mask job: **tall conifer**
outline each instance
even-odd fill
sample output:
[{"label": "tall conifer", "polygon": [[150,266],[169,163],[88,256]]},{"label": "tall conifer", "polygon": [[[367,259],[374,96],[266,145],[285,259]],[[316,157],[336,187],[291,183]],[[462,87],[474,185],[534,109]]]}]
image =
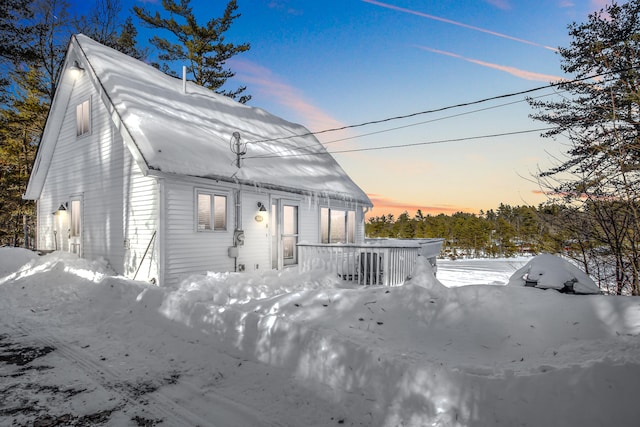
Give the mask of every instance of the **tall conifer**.
[{"label": "tall conifer", "polygon": [[163,63],[157,64],[160,69],[169,74],[176,76],[176,72],[170,68],[170,63],[178,61],[186,66],[195,83],[237,100],[244,103],[250,99],[250,95],[242,95],[246,87],[240,87],[234,90],[230,90],[222,88],[228,80],[236,74],[226,67],[226,61],[236,55],[250,49],[249,43],[234,44],[225,40],[225,34],[240,15],[237,11],[238,6],[235,0],[229,1],[221,17],[211,19],[203,26],[199,25],[190,4],[190,0],[163,0],[162,5],[169,17],[162,17],[159,12],[153,14],[145,9],[134,5],[134,12],[145,24],[152,28],[166,30],[172,33],[175,42],[169,39],[155,36],[149,41],[160,51],[159,58]]}]

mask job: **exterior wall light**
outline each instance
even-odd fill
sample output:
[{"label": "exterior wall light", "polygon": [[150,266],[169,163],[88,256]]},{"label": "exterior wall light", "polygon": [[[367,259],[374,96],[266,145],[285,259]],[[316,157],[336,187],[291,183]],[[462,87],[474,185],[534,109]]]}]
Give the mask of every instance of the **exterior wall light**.
[{"label": "exterior wall light", "polygon": [[60,214],[60,213],[68,211],[67,210],[67,203],[61,203],[57,210],[52,213],[54,215]]},{"label": "exterior wall light", "polygon": [[258,202],[257,204],[258,208],[258,212],[254,219],[255,219],[256,222],[260,222],[264,221],[266,214],[267,210],[263,203],[262,202]]},{"label": "exterior wall light", "polygon": [[76,78],[80,76],[84,70],[84,68],[82,68],[77,60],[75,60],[71,66],[68,69],[74,78]]}]

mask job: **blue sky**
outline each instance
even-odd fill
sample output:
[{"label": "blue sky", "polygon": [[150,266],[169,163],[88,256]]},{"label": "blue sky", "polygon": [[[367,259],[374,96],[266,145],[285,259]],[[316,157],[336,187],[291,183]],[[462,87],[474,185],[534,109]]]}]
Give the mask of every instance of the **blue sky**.
[{"label": "blue sky", "polygon": [[[229,64],[237,74],[232,85],[246,85],[253,98],[249,103],[316,131],[414,113],[540,87],[562,76],[557,46],[568,46],[567,26],[573,22],[586,22],[588,14],[604,7],[606,0],[384,0],[330,0],[321,2],[308,0],[238,0],[240,16],[227,34],[227,41],[251,43],[251,50],[233,59]],[[330,152],[422,143],[428,144],[401,148],[337,153],[333,156],[370,197],[376,206],[370,215],[422,211],[426,213],[475,212],[497,208],[500,203],[536,205],[545,200],[533,176],[539,168],[546,169],[566,148],[565,142],[542,139],[539,132],[453,142],[433,142],[545,128],[545,124],[530,119],[531,110],[523,95],[486,103],[318,136]],[[191,1],[201,23],[221,14],[226,2]],[[159,0],[143,2],[150,11],[161,9]],[[534,92],[531,96],[550,96],[554,91],[549,89]]]}]

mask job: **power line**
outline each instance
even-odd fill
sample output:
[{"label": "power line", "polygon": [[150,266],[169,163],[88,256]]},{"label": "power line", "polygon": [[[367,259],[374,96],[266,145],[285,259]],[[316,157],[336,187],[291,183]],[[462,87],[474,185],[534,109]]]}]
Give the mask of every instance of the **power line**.
[{"label": "power line", "polygon": [[[525,102],[523,98],[522,100],[515,101],[469,111],[428,120],[395,127],[372,132],[342,138],[325,142],[320,143],[325,146],[330,144],[355,139],[359,138],[393,131],[435,122],[477,113],[490,110]],[[538,96],[531,99],[537,99],[558,94],[558,92]],[[298,148],[303,149],[309,147],[315,146],[315,144],[302,147],[291,148],[296,149]]]},{"label": "power line", "polygon": [[291,154],[252,156],[245,157],[246,160],[253,159],[278,158],[309,156],[322,155],[329,155],[345,153],[371,151],[388,149],[401,148],[448,143],[482,139],[489,138],[508,136],[537,132],[541,132],[553,129],[553,127],[546,127],[548,128],[543,128],[509,132],[494,134],[478,136],[441,140],[385,146],[354,149],[340,150],[329,152],[328,151],[311,153]]},{"label": "power line", "polygon": [[[326,146],[333,143],[379,134],[420,125],[463,116],[511,105],[523,102],[526,100],[519,100],[483,108],[438,118],[405,125],[357,135],[338,139],[326,142],[322,142],[321,145]],[[317,144],[308,144],[310,145],[291,147],[287,147],[290,152],[305,150],[309,148],[317,147]],[[277,157],[274,155],[254,156],[248,158],[256,158]],[[539,96],[531,99],[536,99],[554,95],[558,92],[553,93]],[[302,155],[306,155],[310,153],[303,153]],[[279,155],[282,156],[290,156],[288,155]],[[332,152],[336,153],[337,151]]]},{"label": "power line", "polygon": [[289,139],[296,137],[302,137],[321,134],[383,123],[428,114],[445,111],[451,109],[464,107],[520,95],[523,95],[545,89],[557,87],[566,84],[576,83],[608,75],[640,68],[640,65],[621,70],[614,70],[571,80],[563,80],[534,88],[485,98],[478,100],[461,103],[429,110],[427,110],[376,120],[369,121],[357,124],[349,125],[312,132],[310,131],[305,133],[283,137],[274,138],[250,141],[246,144],[252,144],[266,142],[272,142]]}]

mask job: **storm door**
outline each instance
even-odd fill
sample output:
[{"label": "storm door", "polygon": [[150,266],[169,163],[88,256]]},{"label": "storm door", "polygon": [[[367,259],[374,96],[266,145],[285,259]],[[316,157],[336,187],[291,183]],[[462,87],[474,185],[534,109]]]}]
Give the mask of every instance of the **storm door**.
[{"label": "storm door", "polygon": [[298,250],[297,246],[298,240],[298,206],[290,205],[282,205],[282,246],[283,264],[284,266],[295,265],[298,263]]},{"label": "storm door", "polygon": [[273,269],[280,269],[287,266],[296,265],[298,262],[298,250],[297,246],[298,240],[298,206],[294,202],[274,199],[272,202],[270,220],[272,247],[271,252]]},{"label": "storm door", "polygon": [[70,210],[69,233],[69,251],[79,256],[82,256],[82,197],[75,197],[70,200]]}]

